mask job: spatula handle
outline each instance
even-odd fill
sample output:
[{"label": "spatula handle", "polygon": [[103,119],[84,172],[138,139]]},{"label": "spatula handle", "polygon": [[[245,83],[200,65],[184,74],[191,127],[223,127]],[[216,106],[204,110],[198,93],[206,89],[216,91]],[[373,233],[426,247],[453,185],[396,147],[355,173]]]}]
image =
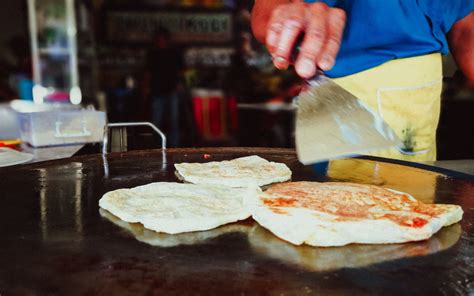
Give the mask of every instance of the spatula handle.
[{"label": "spatula handle", "polygon": [[294,44],[290,57],[290,63],[293,64],[295,63],[300,52],[301,48],[305,35],[304,31],[303,33],[302,31],[298,36]]}]

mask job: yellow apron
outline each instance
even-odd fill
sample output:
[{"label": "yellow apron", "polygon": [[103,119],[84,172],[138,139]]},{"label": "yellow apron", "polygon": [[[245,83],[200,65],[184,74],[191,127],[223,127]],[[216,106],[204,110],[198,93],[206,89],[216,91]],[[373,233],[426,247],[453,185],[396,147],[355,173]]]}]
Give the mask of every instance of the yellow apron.
[{"label": "yellow apron", "polygon": [[410,161],[436,161],[436,130],[438,125],[440,113],[440,98],[442,87],[442,63],[440,53],[416,57],[393,60],[377,67],[352,75],[333,80],[350,91],[375,111],[379,113],[394,130],[405,145],[402,149],[393,149],[376,152],[370,155]]}]

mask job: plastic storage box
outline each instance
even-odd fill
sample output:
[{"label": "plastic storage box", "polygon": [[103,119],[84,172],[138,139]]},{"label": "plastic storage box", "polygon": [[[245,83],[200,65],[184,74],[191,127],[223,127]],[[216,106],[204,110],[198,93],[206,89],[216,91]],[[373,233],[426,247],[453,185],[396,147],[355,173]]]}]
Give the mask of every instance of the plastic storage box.
[{"label": "plastic storage box", "polygon": [[92,110],[55,110],[51,111],[24,113],[17,113],[20,127],[20,134],[22,141],[29,143],[32,147],[37,147],[66,145],[83,143],[100,142],[103,140],[104,130],[106,123],[106,113]]}]

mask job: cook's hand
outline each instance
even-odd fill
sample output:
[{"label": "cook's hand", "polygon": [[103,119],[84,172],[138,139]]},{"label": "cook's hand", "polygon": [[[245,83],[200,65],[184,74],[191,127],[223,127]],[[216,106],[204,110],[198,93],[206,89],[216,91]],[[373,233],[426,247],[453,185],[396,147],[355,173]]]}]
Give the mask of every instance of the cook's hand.
[{"label": "cook's hand", "polygon": [[298,75],[304,78],[310,78],[315,75],[318,67],[323,70],[329,70],[333,67],[340,45],[345,25],[346,17],[345,13],[342,9],[328,7],[326,4],[320,2],[312,4],[300,2],[279,5],[274,11],[269,21],[266,38],[266,45],[273,58],[274,63],[277,68],[282,69],[287,68],[290,62],[290,57],[296,41],[299,35],[304,32],[305,36],[300,48],[300,52],[295,62],[295,68]]}]

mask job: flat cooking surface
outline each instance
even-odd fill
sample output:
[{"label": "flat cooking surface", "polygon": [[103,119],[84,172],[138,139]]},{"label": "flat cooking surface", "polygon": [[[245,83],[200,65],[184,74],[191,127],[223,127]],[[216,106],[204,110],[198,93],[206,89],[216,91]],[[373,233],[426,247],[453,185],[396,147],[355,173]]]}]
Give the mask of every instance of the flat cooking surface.
[{"label": "flat cooking surface", "polygon": [[[470,177],[443,171],[435,172],[376,160],[354,159],[334,161],[329,166],[305,167],[299,164],[293,150],[230,149],[190,149],[168,150],[165,156],[160,150],[110,154],[105,164],[100,155],[86,156],[8,168],[0,170],[0,295],[161,295],[165,294],[192,295],[291,295],[314,294],[327,295],[392,294],[467,295],[474,292],[474,182]],[[199,162],[228,159],[251,154],[257,154],[267,159],[286,163],[293,170],[293,180],[314,180],[318,181],[339,180],[375,184],[407,192],[426,202],[461,204],[466,214],[461,223],[444,229],[428,241],[397,245],[357,245],[335,248],[296,247],[280,240],[250,220],[209,231],[177,235],[158,234],[144,229],[140,225],[124,223],[104,211],[99,211],[98,200],[107,191],[159,181],[175,181],[173,162]]]}]

